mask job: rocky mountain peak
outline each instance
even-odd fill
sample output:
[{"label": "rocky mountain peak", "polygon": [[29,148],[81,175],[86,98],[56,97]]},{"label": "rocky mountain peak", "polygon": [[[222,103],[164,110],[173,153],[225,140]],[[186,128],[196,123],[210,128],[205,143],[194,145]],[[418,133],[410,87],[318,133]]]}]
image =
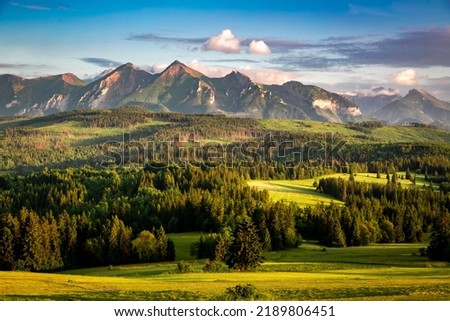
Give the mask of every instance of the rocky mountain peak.
[{"label": "rocky mountain peak", "polygon": [[72,73],[65,73],[61,75],[61,79],[66,83],[70,85],[77,86],[85,86],[86,84],[86,82],[82,80]]},{"label": "rocky mountain peak", "polygon": [[199,72],[191,68],[177,60],[176,60],[166,68],[160,75],[164,78],[168,78],[172,79],[180,76],[184,74],[187,74],[193,77],[197,78],[201,78],[203,75]]},{"label": "rocky mountain peak", "polygon": [[252,80],[249,77],[242,73],[238,71],[234,71],[224,77],[224,81],[227,82],[234,82],[240,85],[241,86],[249,86],[253,84],[254,84]]}]

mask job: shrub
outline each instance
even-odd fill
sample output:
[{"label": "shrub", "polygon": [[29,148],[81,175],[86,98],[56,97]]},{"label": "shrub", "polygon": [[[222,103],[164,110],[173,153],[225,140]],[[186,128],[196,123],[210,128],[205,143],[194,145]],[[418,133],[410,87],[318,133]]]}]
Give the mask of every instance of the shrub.
[{"label": "shrub", "polygon": [[177,263],[177,267],[176,272],[179,273],[186,273],[193,272],[193,268],[192,267],[189,263],[182,261],[181,261]]},{"label": "shrub", "polygon": [[214,273],[221,272],[225,272],[229,270],[222,264],[222,262],[215,260],[208,260],[204,267],[203,266],[203,271],[206,272]]},{"label": "shrub", "polygon": [[260,300],[264,297],[262,294],[258,293],[255,287],[251,284],[246,284],[244,285],[237,285],[234,287],[227,288],[225,292],[225,298],[223,298],[227,301],[247,301]]}]

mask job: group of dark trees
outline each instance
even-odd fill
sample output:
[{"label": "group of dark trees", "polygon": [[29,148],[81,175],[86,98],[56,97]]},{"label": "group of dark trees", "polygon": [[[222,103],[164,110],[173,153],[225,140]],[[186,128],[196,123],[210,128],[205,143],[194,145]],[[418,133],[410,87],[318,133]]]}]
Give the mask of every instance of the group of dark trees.
[{"label": "group of dark trees", "polygon": [[[174,245],[164,232],[204,231],[216,236],[204,237],[193,251],[196,256],[227,261],[238,249],[226,235],[234,236],[240,223],[249,222],[254,229],[262,250],[274,250],[297,247],[302,237],[318,239],[322,244],[336,246],[357,246],[377,242],[420,242],[426,232],[432,232],[432,239],[428,251],[431,258],[449,259],[449,227],[450,149],[447,144],[421,143],[394,143],[348,144],[343,151],[333,155],[330,150],[343,136],[339,134],[329,137],[310,132],[289,133],[281,132],[265,137],[257,120],[174,114],[154,114],[138,108],[112,111],[89,111],[64,113],[44,118],[19,120],[21,125],[4,129],[0,149],[8,155],[0,161],[0,167],[19,170],[23,167],[29,174],[23,175],[0,176],[0,264],[3,269],[49,270],[98,265],[175,260]],[[112,127],[127,128],[154,120],[161,121],[163,130],[148,125],[145,129],[133,128],[131,139],[161,141],[179,139],[187,145],[195,145],[197,138],[226,138],[232,142],[224,151],[222,162],[209,162],[201,150],[190,149],[198,163],[185,162],[180,158],[179,167],[163,160],[164,145],[155,151],[156,155],[146,155],[130,142],[122,141],[125,159],[116,165],[126,165],[132,168],[91,169],[80,165],[99,165],[105,157],[99,151],[100,140],[85,145],[69,146],[63,139],[35,129],[39,122],[57,122],[74,121],[85,127]],[[293,204],[270,202],[268,193],[251,189],[245,182],[249,179],[304,179],[337,172],[350,173],[371,172],[387,178],[383,184],[361,184],[353,180],[325,179],[316,183],[317,189],[345,202],[345,206],[323,205],[302,209]],[[401,188],[397,171],[406,171],[406,179],[415,182],[415,174],[424,174],[429,188]],[[364,135],[379,127],[378,123],[349,124]],[[147,156],[162,162],[147,163],[144,169],[133,168],[133,162],[143,165]],[[52,167],[75,167],[79,169],[45,170],[48,165]],[[174,140],[172,146],[176,155],[178,141]],[[180,137],[179,132],[198,135]],[[309,146],[307,142],[315,141],[323,144]],[[44,140],[48,146],[38,145]],[[439,186],[439,193],[431,186]]]},{"label": "group of dark trees", "polygon": [[123,221],[114,216],[106,221],[98,232],[93,226],[93,222],[85,215],[70,216],[65,210],[56,219],[51,212],[40,217],[35,211],[23,208],[17,217],[10,214],[3,215],[0,233],[0,268],[10,270],[48,271],[80,266],[92,266],[108,264],[121,264],[139,262],[175,261],[175,251],[173,242],[166,235],[163,226],[151,232],[144,230],[135,237],[131,228],[124,225]]},{"label": "group of dark trees", "polygon": [[334,204],[328,206],[318,205],[313,208],[307,208],[303,210],[303,214],[297,217],[297,230],[306,237],[316,238],[323,244],[331,246],[358,246],[378,242],[389,243],[418,242],[422,241],[424,234],[431,231],[431,241],[427,251],[430,258],[448,260],[450,259],[450,216],[448,210],[450,206],[450,195],[442,191],[438,192],[431,186],[425,186],[421,188],[402,188],[398,178],[394,172],[385,184],[369,184],[357,182],[353,179],[345,180],[338,178],[328,178],[320,180],[317,189],[322,192],[332,195],[346,204],[343,208]]},{"label": "group of dark trees", "polygon": [[26,176],[0,177],[0,264],[3,269],[23,269],[37,271],[99,265],[171,260],[175,259],[173,243],[166,236],[165,232],[202,231],[215,233],[229,227],[234,232],[238,223],[248,219],[254,226],[262,247],[266,250],[294,247],[298,244],[299,236],[295,228],[295,207],[282,203],[271,204],[267,193],[250,188],[239,171],[223,168],[212,169],[172,167],[164,170],[140,169],[106,170],[80,169],[54,170],[36,173]]}]

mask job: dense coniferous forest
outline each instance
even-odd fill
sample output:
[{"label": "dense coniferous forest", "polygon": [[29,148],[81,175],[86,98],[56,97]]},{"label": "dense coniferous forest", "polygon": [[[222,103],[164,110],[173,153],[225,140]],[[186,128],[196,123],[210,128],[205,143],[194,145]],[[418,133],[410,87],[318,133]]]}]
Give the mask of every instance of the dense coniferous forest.
[{"label": "dense coniferous forest", "polygon": [[[242,226],[259,240],[258,244],[265,251],[285,249],[299,246],[303,238],[317,240],[325,246],[362,246],[377,242],[388,243],[419,242],[431,233],[430,247],[423,252],[433,259],[450,260],[449,214],[450,202],[450,149],[446,132],[429,127],[412,129],[417,141],[384,141],[376,130],[386,130],[390,136],[397,128],[384,128],[382,124],[373,122],[341,125],[330,135],[314,129],[313,124],[328,129],[329,125],[300,122],[275,124],[287,128],[266,132],[273,125],[252,119],[153,113],[137,108],[125,108],[116,110],[78,111],[31,119],[21,118],[0,120],[0,149],[2,153],[0,183],[0,268],[7,270],[51,271],[78,267],[176,260],[175,246],[166,233],[202,231],[210,235],[193,245],[192,254],[197,257],[230,262],[230,266],[242,267],[232,251],[237,227]],[[320,204],[303,208],[294,203],[272,201],[267,191],[259,191],[247,185],[249,179],[286,179],[291,180],[313,178],[332,173],[349,173],[350,180],[334,178],[318,179],[315,184],[316,190],[343,202],[345,206]],[[387,178],[382,185],[356,182],[353,175],[368,172]],[[398,180],[407,179],[414,183],[418,174],[425,176],[426,188],[402,187]],[[151,150],[145,150],[147,141],[171,143],[157,143]],[[338,141],[345,141],[345,148],[333,150]],[[441,138],[441,142],[420,139],[427,136]],[[399,171],[406,172],[406,177],[399,177]]]}]

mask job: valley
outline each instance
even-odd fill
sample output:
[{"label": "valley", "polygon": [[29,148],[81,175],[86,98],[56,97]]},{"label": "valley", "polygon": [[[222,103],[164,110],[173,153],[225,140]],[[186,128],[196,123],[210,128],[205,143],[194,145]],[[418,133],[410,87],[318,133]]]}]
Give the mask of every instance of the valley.
[{"label": "valley", "polygon": [[[450,149],[450,132],[433,126],[387,125],[374,121],[343,124],[306,120],[251,119],[213,115],[193,115],[153,112],[140,107],[122,107],[117,109],[79,110],[38,117],[9,117],[0,120],[0,149],[2,153],[0,183],[0,263],[3,270],[14,270],[0,272],[0,298],[6,300],[232,300],[229,294],[234,287],[249,284],[257,300],[449,300],[448,255],[438,242],[446,238],[447,228],[437,231],[437,226],[447,226],[448,180]],[[231,267],[229,244],[248,221],[260,247],[261,264],[244,272]],[[223,255],[218,244],[227,244]],[[27,240],[40,240],[27,246]]]}]

